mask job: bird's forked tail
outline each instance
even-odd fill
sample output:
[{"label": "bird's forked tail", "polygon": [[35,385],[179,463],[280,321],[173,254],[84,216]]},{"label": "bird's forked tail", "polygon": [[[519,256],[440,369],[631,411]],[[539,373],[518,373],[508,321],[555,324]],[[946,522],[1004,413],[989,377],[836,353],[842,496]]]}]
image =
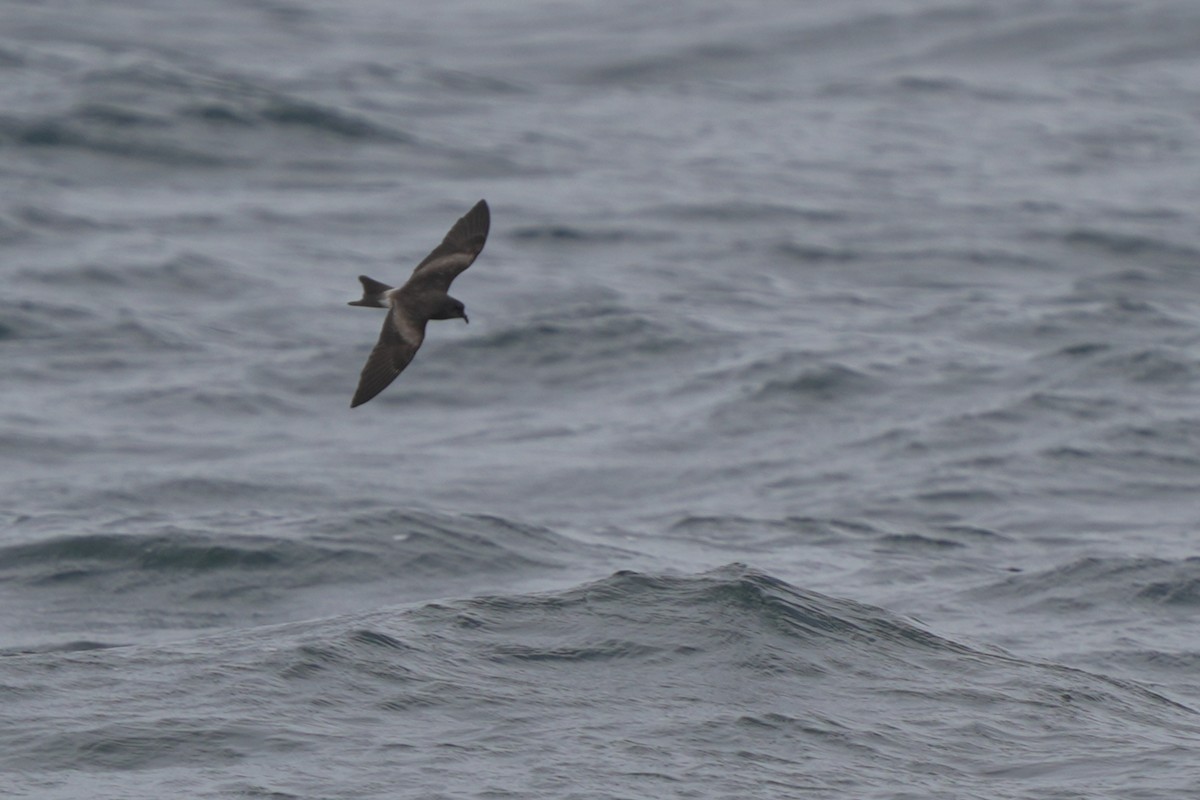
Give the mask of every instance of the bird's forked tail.
[{"label": "bird's forked tail", "polygon": [[374,280],[364,275],[360,275],[359,280],[363,287],[363,296],[360,300],[348,302],[349,305],[356,306],[384,308],[388,305],[384,296],[386,292],[394,288],[386,284]]}]

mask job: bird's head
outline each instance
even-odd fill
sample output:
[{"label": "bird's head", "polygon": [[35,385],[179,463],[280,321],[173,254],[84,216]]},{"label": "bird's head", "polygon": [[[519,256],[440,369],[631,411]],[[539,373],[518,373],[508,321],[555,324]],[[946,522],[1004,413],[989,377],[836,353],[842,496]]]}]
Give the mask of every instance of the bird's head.
[{"label": "bird's head", "polygon": [[466,313],[464,304],[456,298],[446,296],[434,315],[431,316],[432,319],[451,319],[460,318],[469,324],[469,320]]}]

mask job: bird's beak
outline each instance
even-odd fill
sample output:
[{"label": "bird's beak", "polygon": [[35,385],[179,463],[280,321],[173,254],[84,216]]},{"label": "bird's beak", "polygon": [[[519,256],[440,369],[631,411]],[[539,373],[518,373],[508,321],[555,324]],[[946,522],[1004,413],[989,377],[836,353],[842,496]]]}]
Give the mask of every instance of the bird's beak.
[{"label": "bird's beak", "polygon": [[469,324],[469,319],[465,313],[463,315],[464,322],[467,324]]}]

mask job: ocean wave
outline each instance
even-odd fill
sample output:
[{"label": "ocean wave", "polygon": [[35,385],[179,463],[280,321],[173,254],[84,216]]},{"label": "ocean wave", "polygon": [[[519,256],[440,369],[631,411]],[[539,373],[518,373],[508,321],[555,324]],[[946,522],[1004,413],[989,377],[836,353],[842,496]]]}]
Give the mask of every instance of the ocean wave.
[{"label": "ocean wave", "polygon": [[858,520],[796,516],[777,518],[763,518],[732,515],[688,515],[673,522],[667,530],[667,535],[688,541],[731,550],[773,552],[776,547],[800,544],[820,546],[835,546],[849,539],[874,538],[883,534],[880,530],[868,523]]},{"label": "ocean wave", "polygon": [[838,363],[825,363],[806,370],[792,376],[767,380],[752,392],[751,401],[762,400],[767,401],[778,398],[797,399],[807,399],[826,402],[844,399],[850,396],[870,393],[878,389],[879,383],[863,372]]},{"label": "ocean wave", "polygon": [[11,211],[24,230],[37,232],[48,230],[57,233],[71,233],[107,230],[128,230],[131,226],[127,224],[101,221],[89,216],[69,212],[43,204],[29,203],[17,206]]},{"label": "ocean wave", "polygon": [[966,76],[962,74],[950,74],[932,70],[896,74],[883,73],[856,77],[852,79],[840,78],[822,88],[821,95],[833,98],[886,98],[890,100],[905,96],[918,100],[929,98],[942,98],[1019,106],[1056,102],[1060,97],[1049,92],[1005,85],[992,78],[982,79],[978,76]]},{"label": "ocean wave", "polygon": [[292,134],[317,136],[353,143],[412,144],[413,137],[366,114],[256,83],[248,79],[208,72],[203,68],[147,57],[135,65],[93,69],[80,76],[81,91],[63,96],[57,110],[11,110],[0,117],[0,141],[17,147],[44,150],[72,150],[183,167],[228,167],[244,165],[279,151],[282,138]]},{"label": "ocean wave", "polygon": [[147,535],[125,534],[88,534],[63,536],[37,542],[0,548],[0,556],[9,579],[39,585],[87,580],[120,574],[122,584],[139,581],[138,575],[159,572],[217,572],[237,570],[299,569],[307,563],[339,554],[291,541],[264,537],[242,537],[173,531],[167,534]]},{"label": "ocean wave", "polygon": [[575,244],[611,244],[631,242],[642,243],[661,242],[675,237],[665,232],[656,233],[637,228],[613,228],[583,227],[560,224],[527,225],[514,229],[509,235],[521,241],[566,243]]},{"label": "ocean wave", "polygon": [[1194,246],[1147,234],[1125,233],[1115,230],[1085,227],[1071,229],[1060,234],[1062,241],[1073,248],[1094,251],[1123,259],[1137,257],[1140,264],[1159,262],[1170,264],[1184,264],[1194,266],[1200,259],[1200,249]]},{"label": "ocean wave", "polygon": [[[526,627],[537,617],[543,620],[550,639],[589,638],[606,631],[610,636],[622,630],[637,637],[628,641],[629,652],[647,656],[652,652],[634,645],[644,638],[646,644],[671,631],[654,652],[674,641],[676,653],[685,640],[687,652],[719,651],[727,655],[732,641],[760,639],[760,645],[773,640],[789,640],[788,655],[801,672],[821,672],[821,649],[808,649],[821,642],[838,646],[870,645],[875,650],[890,644],[958,651],[962,648],[877,609],[799,589],[768,574],[737,564],[699,575],[658,575],[624,571],[602,580],[561,592],[541,595],[480,597],[447,608],[427,607],[416,612],[416,618],[443,617],[447,612],[470,621],[471,627],[485,633],[506,630],[533,632]],[[526,658],[534,651],[527,647],[523,652]],[[560,640],[554,652],[562,653]]]},{"label": "ocean wave", "polygon": [[[120,126],[177,126],[189,122],[196,122],[229,132],[230,126],[258,129],[297,130],[349,140],[372,140],[407,144],[413,140],[405,133],[373,121],[367,116],[286,92],[231,73],[216,73],[199,66],[147,60],[133,65],[91,71],[84,79],[93,97],[113,98],[105,102],[93,101],[75,106],[65,118],[85,118],[99,109],[99,119]],[[136,99],[136,108],[116,104]]]},{"label": "ocean wave", "polygon": [[515,571],[533,568],[556,568],[566,566],[574,559],[588,554],[609,557],[619,553],[616,549],[584,544],[544,527],[525,524],[494,515],[461,515],[449,516],[401,511],[385,511],[379,510],[322,522],[315,529],[323,536],[386,537],[395,557],[405,564],[439,574],[469,575],[478,571]]},{"label": "ocean wave", "polygon": [[[19,741],[5,741],[0,767],[37,763],[52,776],[62,770],[211,769],[249,760],[279,766],[256,773],[264,784],[289,787],[297,758],[311,767],[334,729],[340,742],[329,768],[348,747],[372,747],[388,757],[360,763],[338,786],[376,784],[394,777],[397,757],[419,764],[438,759],[449,738],[489,762],[527,753],[530,742],[570,762],[571,784],[608,785],[650,750],[646,768],[663,769],[662,749],[693,759],[688,776],[747,797],[763,786],[762,763],[803,775],[814,785],[864,788],[891,785],[914,764],[944,764],[961,791],[963,774],[978,775],[980,788],[1033,769],[1037,786],[1091,786],[1100,767],[1122,774],[1147,764],[1147,747],[1128,746],[1132,734],[1174,763],[1200,730],[1195,712],[1137,684],[966,646],[878,608],[799,589],[766,573],[735,564],[695,576],[625,572],[560,591],[487,595],[221,633],[198,641],[74,652],[37,652],[0,660],[7,696],[24,718]],[[183,693],[190,699],[164,719],[162,708]],[[87,696],[62,727],[63,704]],[[45,679],[45,663],[53,660],[53,687]],[[439,768],[435,780],[445,789],[447,775]]]},{"label": "ocean wave", "polygon": [[774,552],[775,548],[799,545],[823,547],[838,547],[850,542],[866,541],[877,543],[887,549],[900,550],[934,547],[940,548],[963,547],[1009,538],[993,529],[961,524],[931,524],[924,534],[891,530],[859,519],[827,518],[792,516],[777,518],[761,518],[726,515],[684,516],[670,525],[665,535],[711,546],[733,550]]},{"label": "ocean wave", "polygon": [[973,592],[974,596],[991,600],[1003,599],[1017,603],[1027,612],[1046,607],[1060,611],[1069,607],[1078,612],[1091,608],[1130,609],[1141,603],[1144,610],[1157,606],[1188,608],[1200,605],[1200,557],[1176,559],[1145,557],[1085,557],[1050,569],[1018,574]]},{"label": "ocean wave", "polygon": [[233,165],[239,163],[238,159],[148,136],[130,138],[124,130],[102,130],[108,126],[89,119],[85,108],[81,113],[29,118],[20,118],[12,115],[0,116],[0,141],[25,148],[78,150],[105,156],[115,156],[182,166],[205,167]]},{"label": "ocean wave", "polygon": [[379,124],[362,115],[310,101],[269,92],[237,92],[224,97],[182,107],[177,111],[181,117],[215,125],[233,125],[248,128],[273,128],[294,129],[348,140],[375,141],[409,145],[415,141],[411,136],[401,131]]},{"label": "ocean wave", "polygon": [[4,657],[23,656],[60,653],[74,653],[109,649],[122,646],[122,644],[81,639],[30,647],[6,648],[0,648],[0,658]]},{"label": "ocean wave", "polygon": [[[0,341],[11,342],[17,340],[38,339],[55,336],[62,328],[60,317],[62,312],[61,306],[35,300],[22,300],[16,301],[0,300]],[[13,370],[23,370],[35,375],[39,370],[38,365],[17,362],[12,365]]]},{"label": "ocean wave", "polygon": [[1127,421],[1114,425],[1103,433],[1103,441],[1113,447],[1141,451],[1145,450],[1172,454],[1192,459],[1200,452],[1200,418],[1184,414],[1180,416],[1166,415],[1152,419]]},{"label": "ocean wave", "polygon": [[782,413],[798,412],[807,407],[849,402],[876,396],[882,385],[881,381],[866,372],[813,353],[792,351],[756,360],[748,364],[726,368],[705,377],[702,382],[709,385],[717,384],[736,387],[738,397],[722,401],[713,412],[718,419],[731,422],[756,416],[766,410]]},{"label": "ocean wave", "polygon": [[[7,579],[33,586],[82,583],[112,584],[127,593],[136,587],[175,586],[185,575],[194,579],[189,591],[202,592],[215,575],[245,576],[245,586],[295,588],[344,583],[362,584],[398,577],[462,577],[561,568],[588,552],[612,557],[618,550],[579,543],[546,529],[489,516],[448,516],[396,511],[367,512],[304,522],[255,517],[214,518],[212,530],[182,528],[169,520],[181,494],[192,503],[228,504],[231,499],[275,490],[224,481],[185,480],[159,483],[141,493],[137,489],[119,496],[131,499],[151,497],[154,501],[140,506],[138,517],[116,517],[104,527],[130,531],[51,536],[35,542],[0,547],[0,571]],[[239,527],[286,528],[289,534],[247,534],[236,531]],[[111,508],[115,498],[103,500],[91,497],[88,505]],[[233,584],[212,583],[214,596]]]},{"label": "ocean wave", "polygon": [[691,394],[706,388],[711,398],[707,404],[707,420],[722,435],[768,434],[786,430],[791,436],[810,425],[828,426],[830,417],[853,416],[880,399],[887,382],[867,372],[816,353],[794,351],[758,359],[748,364],[727,367],[705,373],[688,381],[684,388]]},{"label": "ocean wave", "polygon": [[25,269],[17,272],[16,278],[26,283],[35,283],[53,287],[71,286],[74,293],[81,291],[94,295],[98,291],[109,291],[128,302],[131,295],[151,295],[156,301],[178,292],[189,297],[227,298],[238,291],[245,291],[248,286],[262,285],[262,281],[251,274],[244,274],[227,262],[196,252],[182,251],[161,260],[116,262],[107,261]]},{"label": "ocean wave", "polygon": [[804,263],[839,262],[848,262],[857,260],[865,256],[864,252],[853,248],[804,242],[788,242],[780,243],[775,249],[777,253],[792,260]]},{"label": "ocean wave", "polygon": [[853,214],[842,208],[768,202],[727,201],[723,202],[696,202],[685,204],[668,204],[647,209],[646,214],[673,221],[697,221],[706,223],[721,222],[736,224],[751,222],[777,223],[796,222],[825,223],[838,223],[850,221]]},{"label": "ocean wave", "polygon": [[[1163,390],[1188,389],[1200,378],[1200,360],[1192,355],[1191,348],[1166,344],[1148,344],[1140,347],[1137,342],[1128,342],[1119,347],[1110,343],[1084,340],[1056,348],[1047,354],[1038,356],[1037,361],[1048,364],[1058,362],[1069,371],[1055,376],[1046,381],[1047,387],[1028,396],[1034,405],[1053,406],[1052,398],[1075,396],[1078,403],[1087,403],[1098,409],[1116,409],[1127,404],[1125,393],[1104,392],[1099,394],[1095,389],[1102,386],[1156,386]],[[1153,321],[1160,317],[1151,310],[1145,313]]]},{"label": "ocean wave", "polygon": [[1189,387],[1194,385],[1200,373],[1200,361],[1189,351],[1182,348],[1154,347],[1115,353],[1098,359],[1095,365],[1097,375],[1118,376],[1134,384]]},{"label": "ocean wave", "polygon": [[647,313],[609,302],[585,305],[563,304],[535,317],[499,328],[483,337],[442,344],[451,353],[443,361],[457,370],[469,368],[482,374],[502,370],[506,377],[518,371],[533,382],[566,381],[582,385],[609,381],[606,370],[613,368],[625,373],[638,369],[655,369],[668,363],[677,370],[679,357],[701,353],[704,341],[715,334],[692,323],[660,320]]},{"label": "ocean wave", "polygon": [[1038,6],[997,8],[988,12],[989,24],[980,24],[978,19],[934,43],[924,53],[923,58],[951,59],[981,64],[998,63],[1008,64],[1050,60],[1058,64],[1101,66],[1147,64],[1196,56],[1200,51],[1193,38],[1186,34],[1196,23],[1194,9],[1179,3],[1167,3],[1142,10],[1136,25],[1130,25],[1127,7],[1120,5],[1098,8],[1084,20],[1077,14],[1055,8]]},{"label": "ocean wave", "polygon": [[[1018,710],[1032,695],[1060,708],[1066,716],[1053,715],[1056,725],[1069,729],[1071,714],[1132,719],[1156,706],[1161,714],[1187,710],[1136,685],[1076,670],[1028,662],[1004,653],[979,651],[876,607],[801,589],[762,571],[737,563],[704,573],[675,575],[625,571],[568,589],[530,594],[487,595],[284,626],[263,633],[274,641],[271,669],[288,678],[306,680],[318,675],[343,682],[356,672],[384,682],[369,691],[373,698],[386,697],[386,711],[445,706],[554,704],[553,695],[539,690],[521,699],[532,687],[574,686],[584,676],[610,674],[612,688],[638,686],[650,695],[669,690],[681,669],[701,684],[741,679],[768,693],[788,688],[793,694],[775,712],[805,715],[838,700],[821,694],[829,690],[846,701],[850,693],[867,690],[887,704],[901,694],[921,706],[940,707],[952,697],[971,706],[983,695],[1015,714],[993,708],[1005,736],[1019,736]],[[604,682],[577,698],[586,704],[604,701]],[[861,724],[873,717],[866,705],[842,708]],[[620,675],[592,671],[611,669],[613,660],[630,664]],[[461,693],[444,692],[448,679],[461,683]],[[927,732],[929,746],[944,747],[947,741]]]}]

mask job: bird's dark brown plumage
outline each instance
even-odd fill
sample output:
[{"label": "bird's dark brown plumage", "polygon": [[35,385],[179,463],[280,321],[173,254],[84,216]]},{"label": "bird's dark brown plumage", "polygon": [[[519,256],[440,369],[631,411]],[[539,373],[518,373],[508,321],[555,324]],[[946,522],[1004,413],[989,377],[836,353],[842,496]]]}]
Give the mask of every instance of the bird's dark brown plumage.
[{"label": "bird's dark brown plumage", "polygon": [[486,243],[490,222],[490,213],[486,201],[481,200],[454,224],[443,240],[415,269],[407,282],[397,290],[365,276],[358,277],[363,286],[363,298],[349,304],[368,307],[382,307],[388,309],[379,338],[364,367],[351,406],[356,407],[372,399],[391,383],[409,364],[423,341],[427,322],[431,319],[467,318],[463,304],[447,294],[454,279],[471,265]]}]

